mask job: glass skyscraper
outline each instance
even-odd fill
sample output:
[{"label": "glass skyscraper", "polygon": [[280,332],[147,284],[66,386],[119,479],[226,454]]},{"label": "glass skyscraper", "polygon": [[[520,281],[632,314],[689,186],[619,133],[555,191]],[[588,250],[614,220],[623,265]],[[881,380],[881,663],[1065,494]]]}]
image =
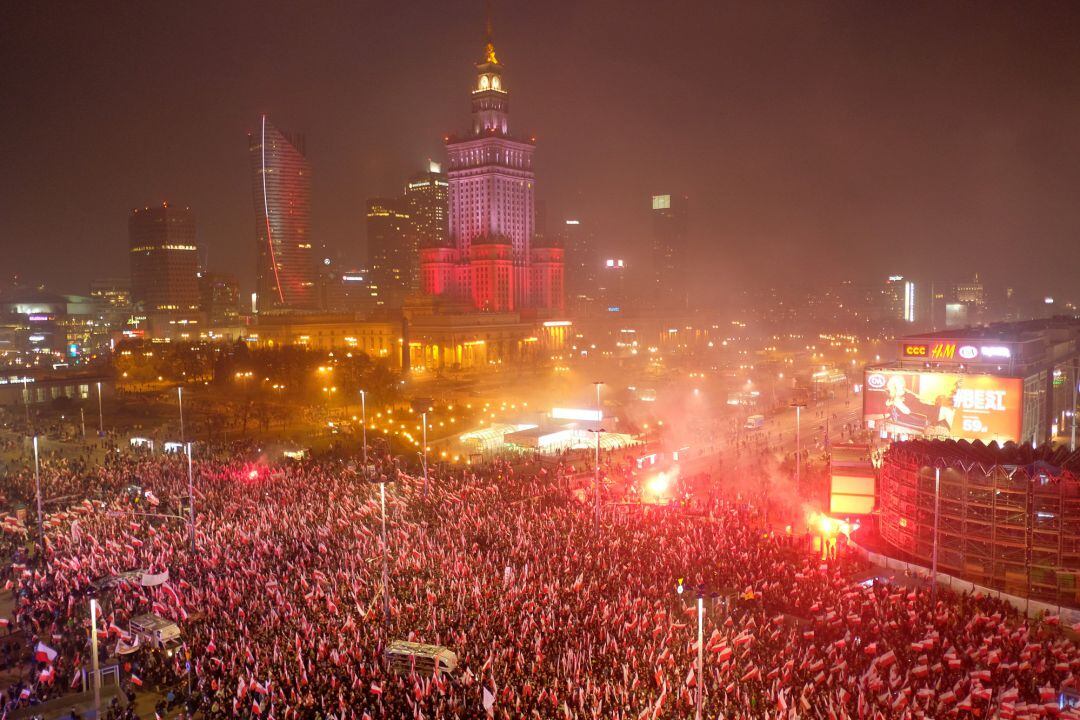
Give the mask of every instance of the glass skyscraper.
[{"label": "glass skyscraper", "polygon": [[257,296],[259,313],[282,311],[315,309],[317,302],[315,282],[316,266],[310,236],[311,167],[305,156],[303,136],[284,133],[271,124],[267,116],[262,115],[258,132],[249,134],[249,148],[252,170],[257,249]]}]

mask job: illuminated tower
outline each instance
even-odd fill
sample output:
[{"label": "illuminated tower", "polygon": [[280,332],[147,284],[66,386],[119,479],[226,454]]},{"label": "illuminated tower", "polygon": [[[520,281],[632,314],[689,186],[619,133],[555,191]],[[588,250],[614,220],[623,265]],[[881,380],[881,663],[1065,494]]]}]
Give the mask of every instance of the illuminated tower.
[{"label": "illuminated tower", "polygon": [[252,172],[257,245],[257,290],[259,312],[315,309],[317,303],[315,283],[316,269],[310,236],[311,167],[305,156],[303,136],[286,134],[279,130],[263,115],[260,119],[260,130],[249,134],[249,149]]},{"label": "illuminated tower", "polygon": [[[449,218],[447,243],[421,250],[421,275],[423,292],[469,301],[476,309],[498,311],[537,307],[538,295],[532,292],[532,244],[535,228],[535,183],[533,167],[534,140],[512,136],[509,121],[509,94],[502,77],[503,66],[496,54],[489,23],[484,53],[476,68],[477,74],[471,93],[473,124],[467,136],[447,138]],[[540,307],[561,307],[561,267],[556,284],[560,295],[558,303],[545,303]],[[561,262],[561,253],[544,253],[544,263]],[[550,291],[541,295],[550,299]]]}]

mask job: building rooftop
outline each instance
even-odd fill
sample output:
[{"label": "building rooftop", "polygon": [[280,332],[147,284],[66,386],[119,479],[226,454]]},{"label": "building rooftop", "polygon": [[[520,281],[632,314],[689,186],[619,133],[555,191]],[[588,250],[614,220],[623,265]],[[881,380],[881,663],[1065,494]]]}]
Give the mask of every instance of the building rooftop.
[{"label": "building rooftop", "polygon": [[1012,322],[993,323],[988,325],[948,329],[906,336],[904,340],[924,338],[966,340],[990,340],[1019,342],[1039,336],[1053,330],[1070,330],[1080,334],[1080,318],[1064,316],[1056,316],[1051,318]]},{"label": "building rooftop", "polygon": [[1080,473],[1080,451],[1071,451],[1065,446],[1042,445],[1035,447],[1029,444],[1006,443],[1003,447],[996,443],[984,444],[980,441],[933,439],[916,439],[894,443],[890,448],[890,452],[910,453],[924,456],[930,465],[960,463],[966,465],[978,463],[984,466],[1000,465],[1028,468],[1029,472],[1033,469],[1055,476],[1066,470],[1075,475]]}]

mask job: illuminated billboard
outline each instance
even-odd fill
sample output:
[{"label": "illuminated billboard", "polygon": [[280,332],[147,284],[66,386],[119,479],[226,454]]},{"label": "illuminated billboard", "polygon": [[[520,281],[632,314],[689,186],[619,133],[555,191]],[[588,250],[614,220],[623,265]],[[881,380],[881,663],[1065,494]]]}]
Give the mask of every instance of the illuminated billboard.
[{"label": "illuminated billboard", "polygon": [[979,374],[916,372],[894,369],[868,369],[865,376],[864,395],[864,418],[875,428],[883,430],[889,434],[1003,442],[1019,440],[1023,399],[1021,379]]}]

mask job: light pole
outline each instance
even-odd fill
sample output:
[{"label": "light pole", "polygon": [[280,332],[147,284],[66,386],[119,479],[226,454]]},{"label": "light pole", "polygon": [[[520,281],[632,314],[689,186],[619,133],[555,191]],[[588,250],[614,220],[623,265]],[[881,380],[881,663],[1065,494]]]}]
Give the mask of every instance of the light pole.
[{"label": "light pole", "polygon": [[382,580],[383,612],[384,625],[386,636],[385,641],[389,641],[390,625],[389,579],[388,560],[388,544],[386,520],[386,509],[385,490],[387,479],[385,474],[376,470],[369,472],[368,466],[364,465],[363,475],[365,482],[371,483],[378,481],[380,488],[381,530],[382,558]]},{"label": "light pole", "polygon": [[703,667],[703,641],[704,585],[698,585],[698,591],[697,602],[698,620],[697,643],[698,647],[697,668],[696,703],[696,711],[695,720],[701,720],[702,716],[703,686],[704,682]]},{"label": "light pole", "polygon": [[596,438],[595,455],[594,482],[594,524],[595,528],[599,533],[600,523],[600,438],[605,429],[603,427],[588,431],[594,433]]},{"label": "light pole", "polygon": [[99,435],[103,435],[103,421],[102,398],[101,382],[99,380],[97,383],[97,390],[99,410]]},{"label": "light pole", "polygon": [[427,431],[426,412],[422,413],[423,432],[422,436],[423,448],[422,462],[424,475],[424,499],[426,500],[428,496],[429,481],[428,474],[428,469],[427,456],[428,452],[427,445]]},{"label": "light pole", "polygon": [[388,587],[388,546],[386,525],[385,482],[385,478],[380,476],[381,533],[382,539],[382,572],[384,622],[386,633],[386,641],[389,641],[390,623],[390,609]]},{"label": "light pole", "polygon": [[92,666],[94,696],[95,718],[101,718],[100,707],[100,675],[98,653],[97,618],[97,602],[95,598],[90,598],[91,624]]},{"label": "light pole", "polygon": [[1074,359],[1073,376],[1073,391],[1072,414],[1071,434],[1070,451],[1076,451],[1077,422],[1076,414],[1077,412],[1077,402],[1078,382],[1080,382],[1077,371],[1078,367],[1077,363]]},{"label": "light pole", "polygon": [[600,426],[602,419],[602,413],[600,401],[600,391],[603,381],[594,381],[596,393],[596,421],[597,425],[596,434],[596,451],[594,475],[594,503],[595,527],[597,532],[599,532],[600,526],[600,434],[604,431]]},{"label": "light pole", "polygon": [[23,386],[23,393],[25,414],[27,429],[28,434],[31,426],[28,399],[29,401],[29,395],[27,385],[27,379],[25,376],[22,380]]},{"label": "light pole", "polygon": [[196,552],[195,519],[193,480],[192,453],[192,445],[189,441],[186,446],[187,454],[188,475],[189,487],[189,527],[192,558],[194,559]]},{"label": "light pole", "polygon": [[362,455],[365,475],[367,471],[367,451],[366,428],[366,393],[364,390],[360,390],[361,403],[362,407],[362,438],[363,444]]},{"label": "light pole", "polygon": [[177,390],[178,392],[179,417],[180,423],[180,441],[184,443],[184,423],[183,416],[182,393],[182,386],[178,386]]},{"label": "light pole", "polygon": [[80,416],[81,434],[84,441],[86,436],[85,423],[85,416],[84,409],[80,407]]},{"label": "light pole", "polygon": [[938,549],[938,537],[940,502],[940,468],[936,466],[935,471],[934,486],[935,490],[934,507],[934,535],[932,549],[932,599],[936,599],[937,573]]},{"label": "light pole", "polygon": [[796,488],[801,493],[801,408],[805,407],[805,403],[797,402],[790,403],[796,410],[796,461],[795,465],[796,477]]},{"label": "light pole", "polygon": [[36,498],[38,533],[41,562],[45,563],[45,550],[42,509],[42,497],[40,481],[39,454],[39,449],[38,436],[34,435],[33,440]]}]

